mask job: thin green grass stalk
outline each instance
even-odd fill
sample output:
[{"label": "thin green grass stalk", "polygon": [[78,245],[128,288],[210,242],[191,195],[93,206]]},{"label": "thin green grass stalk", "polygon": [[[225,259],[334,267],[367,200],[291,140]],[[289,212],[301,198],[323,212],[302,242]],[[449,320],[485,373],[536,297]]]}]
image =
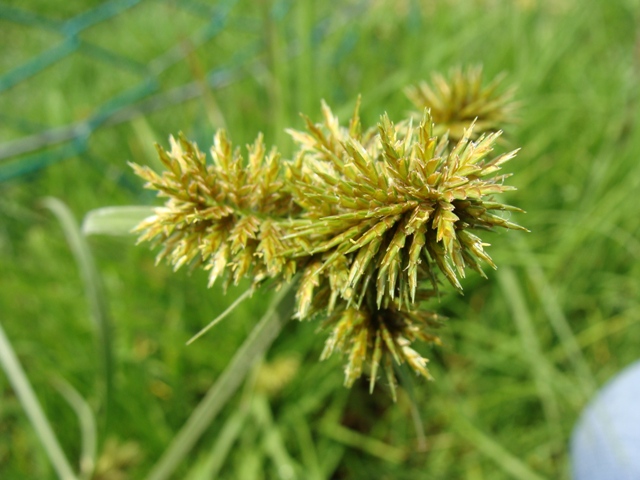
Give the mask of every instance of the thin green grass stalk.
[{"label": "thin green grass stalk", "polygon": [[235,478],[241,479],[264,480],[268,480],[265,474],[264,465],[264,450],[257,448],[248,449],[241,460],[235,473]]},{"label": "thin green grass stalk", "polygon": [[451,478],[450,476],[446,476],[452,466],[456,464],[456,460],[452,459],[455,451],[454,448],[454,435],[450,432],[438,434],[434,437],[429,437],[429,472],[438,472],[441,478]]},{"label": "thin green grass stalk", "polygon": [[559,429],[560,413],[557,398],[551,386],[553,374],[555,369],[543,353],[517,277],[511,268],[505,267],[498,272],[498,280],[510,309],[521,340],[526,360],[530,365],[538,393],[545,415],[552,441],[557,443],[562,437]]},{"label": "thin green grass stalk", "polygon": [[325,421],[320,427],[321,433],[330,438],[344,445],[354,448],[390,463],[400,464],[406,460],[407,454],[406,450],[389,444],[347,428],[338,423],[334,424]]},{"label": "thin green grass stalk", "polygon": [[315,59],[312,37],[314,16],[314,8],[315,2],[312,0],[299,0],[294,4],[295,12],[295,19],[294,24],[298,51],[295,60],[297,88],[296,87],[297,99],[296,106],[299,111],[304,112],[312,111],[314,100],[317,96],[316,91],[316,80],[314,77],[316,70],[314,67]]},{"label": "thin green grass stalk", "polygon": [[330,479],[334,478],[334,475],[345,455],[346,447],[333,441],[331,441],[321,455],[322,461],[321,467],[322,471],[321,472],[322,478]]},{"label": "thin green grass stalk", "polygon": [[[319,385],[316,394],[321,399],[319,400],[314,396],[309,396],[307,402],[307,409],[301,410],[309,415],[319,411],[323,414],[318,426],[314,427],[315,432],[323,433],[322,425],[326,427],[327,436],[318,436],[315,441],[318,457],[323,460],[320,465],[322,478],[333,478],[335,472],[348,452],[347,445],[342,442],[337,442],[330,435],[333,425],[339,425],[346,409],[348,400],[348,396],[344,394],[338,395],[329,395],[327,392],[331,385],[335,385],[334,381],[328,382],[324,385]],[[326,396],[321,394],[326,392]]]},{"label": "thin green grass stalk", "polygon": [[506,473],[513,479],[518,480],[544,480],[544,478],[533,471],[523,462],[488,435],[483,432],[475,426],[460,413],[451,417],[453,420],[452,426],[457,432],[484,455],[492,460]]},{"label": "thin green grass stalk", "polygon": [[305,475],[308,480],[323,480],[329,477],[330,473],[327,475],[323,475],[320,461],[313,437],[307,420],[302,413],[296,411],[293,416],[291,422],[292,429],[295,436],[296,442],[299,448],[302,461],[305,471]]},{"label": "thin green grass stalk", "polygon": [[[250,422],[247,426],[241,433],[238,447],[240,454],[234,456],[234,478],[267,479],[265,466],[267,461],[265,448],[260,448],[260,429],[256,427],[255,422]],[[255,382],[257,378],[258,368],[254,368],[251,377],[247,382],[247,384]],[[247,408],[251,409],[250,403],[252,399],[246,397],[242,399],[247,401]]]},{"label": "thin green grass stalk", "polygon": [[[320,423],[325,422],[329,425],[339,423],[345,409],[348,397],[343,390],[338,396],[335,389],[340,387],[340,380],[324,373],[325,369],[316,364],[307,368],[306,379],[317,379],[312,381],[314,386],[312,394],[305,396],[306,391],[294,396],[296,400],[294,404],[288,406],[288,412],[281,414],[280,418],[286,417],[288,425],[299,447],[306,478],[310,480],[322,480],[332,478],[340,462],[348,449],[342,444],[321,436],[314,438],[311,431],[317,432],[316,424],[309,421],[321,412],[322,416]],[[305,385],[309,384],[305,379]]]},{"label": "thin green grass stalk", "polygon": [[104,292],[101,280],[88,244],[70,210],[61,200],[51,197],[42,199],[42,205],[54,214],[63,230],[64,234],[78,266],[81,275],[85,293],[98,339],[102,360],[104,395],[104,401],[103,405],[104,411],[103,419],[105,427],[109,424],[108,419],[112,397],[113,383],[113,357],[111,337],[111,323],[106,296]]},{"label": "thin green grass stalk", "polygon": [[235,299],[233,303],[212,321],[195,335],[187,341],[186,345],[189,345],[202,336],[212,328],[220,322],[236,309],[243,301],[250,297],[253,292],[253,288],[249,288],[245,292]]},{"label": "thin green grass stalk", "polygon": [[[556,34],[549,38],[549,44],[532,52],[527,51],[528,43],[526,37],[520,36],[515,40],[523,54],[515,57],[518,62],[517,68],[521,73],[520,77],[522,82],[521,87],[523,91],[534,91],[544,84],[546,79],[552,76],[553,70],[561,68],[561,63],[568,57],[574,56],[572,52],[576,49],[576,44],[575,40],[578,36],[581,29],[584,29],[586,24],[592,22],[591,18],[595,13],[593,8],[576,8],[572,16],[572,22],[562,22],[562,28],[558,28]],[[530,30],[535,26],[523,23],[532,19],[530,15],[521,14],[514,17],[524,22],[518,26],[514,25],[514,29],[520,27],[519,32]]]},{"label": "thin green grass stalk", "polygon": [[75,412],[79,422],[81,436],[80,473],[79,475],[81,480],[88,480],[92,477],[96,465],[98,437],[95,417],[91,408],[87,402],[72,385],[61,378],[57,378],[53,384]]},{"label": "thin green grass stalk", "polygon": [[476,348],[467,350],[468,353],[472,353],[474,362],[479,365],[488,365],[507,362],[513,357],[521,353],[521,345],[513,341],[513,337],[497,330],[492,325],[487,322],[463,322],[457,323],[452,322],[451,327],[452,334],[460,336],[461,340],[467,343],[467,347],[471,346]]},{"label": "thin green grass stalk", "polygon": [[640,260],[640,241],[637,235],[625,229],[619,227],[613,224],[604,219],[599,222],[602,229],[601,234],[607,238],[617,243],[621,248],[626,250],[634,261]]},{"label": "thin green grass stalk", "polygon": [[558,300],[556,291],[549,282],[541,266],[529,249],[525,239],[519,238],[518,244],[520,253],[525,258],[527,275],[536,291],[537,296],[550,323],[561,343],[567,357],[572,364],[578,376],[585,398],[590,398],[597,388],[597,382],[580,347]]},{"label": "thin green grass stalk", "polygon": [[[509,386],[502,386],[497,390],[493,390],[483,395],[482,400],[482,408],[487,410],[496,409],[500,410],[504,405],[510,402],[526,402],[533,398],[538,398],[539,393],[534,382],[523,384],[520,382],[514,382]],[[500,359],[504,366],[506,362],[513,361],[513,356]],[[498,362],[487,366],[495,368]],[[572,390],[573,386],[569,383],[567,388]]]},{"label": "thin green grass stalk", "polygon": [[257,361],[245,382],[239,405],[231,414],[224,424],[217,436],[211,449],[202,461],[193,466],[186,476],[184,480],[206,480],[218,478],[219,472],[228,458],[232,448],[239,438],[246,425],[250,414],[251,406],[251,401],[254,394],[255,383],[261,362]]},{"label": "thin green grass stalk", "polygon": [[417,450],[423,452],[427,450],[427,442],[422,418],[419,410],[417,406],[417,398],[415,392],[415,384],[413,379],[403,368],[394,368],[400,378],[403,386],[407,394],[412,420],[416,435]]},{"label": "thin green grass stalk", "polygon": [[264,18],[264,32],[267,49],[267,54],[269,63],[268,82],[268,91],[274,144],[281,146],[291,143],[284,133],[286,127],[290,124],[288,120],[289,112],[289,97],[288,93],[289,87],[288,83],[290,78],[289,71],[289,59],[286,46],[287,42],[282,37],[283,26],[276,17],[279,2],[272,0],[261,0]]},{"label": "thin green grass stalk", "polygon": [[[578,334],[576,338],[581,350],[596,345],[607,338],[619,334],[640,323],[640,308],[636,308],[622,314],[607,318],[605,322],[601,317],[597,323],[595,323]],[[558,348],[549,353],[549,358],[555,359],[559,358],[564,352]]]},{"label": "thin green grass stalk", "polygon": [[63,480],[78,480],[47,418],[14,351],[0,323],[0,361],[17,396],[39,438],[48,457],[57,473],[59,478]]},{"label": "thin green grass stalk", "polygon": [[470,455],[470,459],[463,465],[464,471],[463,477],[466,480],[484,480],[484,477],[482,465],[476,460],[473,459],[477,458],[482,456],[476,453],[475,455]]},{"label": "thin green grass stalk", "polygon": [[219,107],[214,94],[214,88],[208,83],[206,69],[196,52],[192,50],[187,57],[191,73],[194,79],[199,84],[204,109],[210,124],[214,129],[221,128],[227,129],[227,123],[222,112]]},{"label": "thin green grass stalk", "polygon": [[203,461],[195,465],[185,478],[187,480],[207,480],[217,478],[219,473],[233,446],[246,424],[248,415],[248,409],[241,407],[233,411],[218,434],[212,448]]},{"label": "thin green grass stalk", "polygon": [[283,439],[280,429],[274,422],[268,400],[264,394],[256,394],[252,400],[252,412],[253,416],[261,428],[263,437],[262,445],[266,454],[271,460],[277,472],[279,478],[283,480],[296,479],[302,471],[301,467],[288,452]]},{"label": "thin green grass stalk", "polygon": [[129,143],[131,148],[139,157],[144,159],[145,163],[154,167],[155,168],[161,168],[162,165],[158,158],[154,147],[153,147],[155,140],[158,136],[145,116],[134,117],[130,123],[133,133],[132,138]]},{"label": "thin green grass stalk", "polygon": [[558,261],[556,268],[560,270],[565,268],[565,260],[574,252],[581,249],[581,246],[586,244],[596,231],[608,235],[611,231],[602,225],[616,225],[630,214],[628,209],[618,207],[627,203],[640,188],[640,167],[629,171],[624,180],[620,182],[595,204],[592,209],[582,211],[578,221],[579,228],[572,230],[572,235],[564,235],[556,249],[556,257]]},{"label": "thin green grass stalk", "polygon": [[172,477],[176,469],[189,453],[197,441],[238,388],[254,364],[267,350],[278,334],[285,321],[289,319],[292,309],[294,295],[291,290],[291,285],[285,285],[273,299],[267,311],[251,332],[249,336],[236,352],[229,365],[207,393],[205,397],[193,411],[190,417],[173,439],[171,443],[158,462],[153,468],[148,476],[148,480],[163,480]]}]

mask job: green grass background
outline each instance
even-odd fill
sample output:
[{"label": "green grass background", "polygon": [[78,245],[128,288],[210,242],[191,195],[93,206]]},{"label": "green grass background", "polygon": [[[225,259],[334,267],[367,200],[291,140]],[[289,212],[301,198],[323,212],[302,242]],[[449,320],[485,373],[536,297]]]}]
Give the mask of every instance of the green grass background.
[{"label": "green grass background", "polygon": [[[488,77],[506,71],[508,82],[518,86],[519,122],[507,132],[510,144],[523,150],[509,166],[517,190],[503,199],[528,211],[514,219],[532,231],[490,234],[490,252],[500,268],[485,281],[472,274],[464,281],[464,297],[448,291],[435,307],[450,318],[441,333],[444,345],[427,352],[435,382],[414,381],[412,394],[402,393],[395,405],[384,387],[369,396],[366,381],[345,390],[340,358],[317,362],[325,338],[314,323],[289,323],[267,355],[263,368],[232,398],[172,478],[254,479],[289,478],[320,479],[568,479],[568,439],[578,415],[598,387],[640,356],[640,107],[640,3],[636,0],[414,0],[229,2],[220,33],[200,45],[193,37],[208,21],[201,4],[149,0],[81,31],[79,39],[120,56],[115,64],[80,50],[0,93],[0,140],[5,143],[88,118],[116,94],[145,80],[139,65],[155,68],[156,93],[202,79],[214,69],[226,80],[216,88],[202,88],[198,96],[113,125],[98,126],[76,155],[0,182],[0,320],[68,457],[76,467],[81,448],[78,418],[54,385],[62,377],[97,411],[101,479],[144,478],[267,307],[266,295],[257,295],[198,342],[186,348],[184,342],[229,305],[244,289],[206,289],[206,274],[154,266],[154,254],[132,238],[90,237],[89,242],[104,286],[113,329],[114,389],[110,412],[104,417],[104,380],[99,343],[84,294],[86,288],[58,221],[38,202],[48,195],[63,200],[79,221],[89,210],[107,205],[157,204],[127,166],[127,161],[156,165],[151,146],[182,130],[206,149],[216,128],[225,126],[236,144],[248,143],[261,131],[287,154],[293,147],[282,129],[302,126],[298,111],[317,119],[323,97],[345,120],[359,93],[363,94],[363,119],[371,125],[384,110],[397,120],[411,107],[401,91],[407,85],[458,65],[483,64]],[[0,479],[55,478],[55,474],[6,376],[0,373]],[[13,20],[0,14],[0,77],[64,39],[59,32]],[[98,6],[100,2],[23,0],[2,4],[63,21]],[[157,59],[167,51],[176,51],[180,61],[161,69]],[[0,168],[25,165],[32,158],[27,155],[0,160]],[[416,413],[426,438],[416,427]]]}]

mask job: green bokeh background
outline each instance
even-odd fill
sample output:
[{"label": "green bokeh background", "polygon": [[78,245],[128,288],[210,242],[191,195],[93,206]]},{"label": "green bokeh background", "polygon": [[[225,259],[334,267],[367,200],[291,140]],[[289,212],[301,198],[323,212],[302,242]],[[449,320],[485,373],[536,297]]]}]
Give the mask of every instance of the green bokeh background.
[{"label": "green bokeh background", "polygon": [[[127,166],[128,161],[157,166],[152,143],[168,144],[168,135],[182,131],[206,150],[216,129],[225,127],[236,144],[251,142],[259,131],[288,156],[293,148],[283,128],[302,126],[299,111],[319,120],[321,98],[345,121],[359,93],[363,95],[363,121],[371,126],[385,110],[397,121],[411,108],[402,88],[456,66],[483,64],[487,79],[505,71],[521,103],[518,122],[507,131],[508,147],[523,149],[508,168],[518,189],[503,198],[529,212],[515,219],[532,231],[488,234],[489,250],[500,268],[485,280],[472,273],[464,282],[465,296],[448,291],[434,308],[448,316],[441,348],[420,350],[430,358],[435,382],[414,381],[413,396],[403,392],[395,405],[384,386],[369,396],[366,382],[345,390],[340,358],[317,362],[325,336],[314,323],[289,323],[267,355],[264,368],[227,405],[176,473],[175,478],[206,478],[212,457],[220,456],[218,478],[449,479],[569,478],[567,446],[573,424],[595,390],[622,368],[640,357],[640,119],[640,3],[636,0],[482,0],[220,1],[20,1],[0,3],[0,320],[70,461],[76,466],[80,454],[79,423],[73,411],[54,386],[56,377],[68,381],[97,411],[100,457],[113,463],[95,479],[144,478],[267,307],[269,292],[255,296],[205,337],[187,348],[185,342],[231,303],[247,287],[206,289],[206,274],[154,265],[154,254],[131,237],[89,237],[104,287],[113,328],[114,398],[107,422],[102,415],[100,350],[76,264],[58,222],[39,202],[50,195],[67,204],[79,222],[91,209],[113,205],[158,204]],[[5,375],[0,373],[0,479],[57,478]],[[216,442],[241,411],[245,419],[231,449],[223,454]],[[279,388],[262,387],[265,379],[275,380]],[[422,443],[415,414],[426,433]]]}]

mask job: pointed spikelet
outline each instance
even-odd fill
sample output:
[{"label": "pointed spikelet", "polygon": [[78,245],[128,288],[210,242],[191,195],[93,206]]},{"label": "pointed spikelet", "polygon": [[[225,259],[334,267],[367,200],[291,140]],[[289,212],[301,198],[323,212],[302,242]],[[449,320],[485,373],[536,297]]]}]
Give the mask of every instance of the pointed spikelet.
[{"label": "pointed spikelet", "polygon": [[210,163],[196,145],[181,135],[176,139],[170,138],[171,148],[168,152],[157,146],[160,159],[167,169],[161,176],[148,168],[133,164],[134,171],[148,182],[146,187],[158,191],[158,196],[169,198],[163,208],[157,209],[156,215],[138,227],[141,241],[150,241],[163,246],[158,258],[165,258],[177,268],[183,265],[201,266],[210,272],[210,286],[217,278],[225,277],[237,284],[243,277],[250,277],[257,281],[287,272],[285,280],[291,277],[293,269],[285,269],[287,262],[279,253],[287,248],[279,223],[284,222],[291,212],[291,197],[285,190],[280,171],[279,155],[275,149],[267,154],[260,134],[253,145],[247,147],[249,160],[247,166],[239,149],[234,149],[225,132],[221,129],[215,136]]},{"label": "pointed spikelet", "polygon": [[352,308],[343,303],[325,321],[325,327],[331,331],[321,358],[326,358],[337,350],[343,352],[348,359],[345,369],[345,385],[350,386],[368,370],[370,378],[370,390],[373,391],[380,367],[394,363],[398,365],[406,363],[419,375],[430,380],[431,376],[426,366],[428,361],[408,346],[417,339],[432,344],[439,344],[440,340],[430,332],[440,325],[440,320],[435,313],[424,310],[405,311],[399,308],[397,303],[385,309]]},{"label": "pointed spikelet", "polygon": [[452,141],[458,141],[474,120],[476,124],[474,131],[476,136],[497,131],[514,121],[514,113],[517,108],[517,104],[513,100],[515,89],[502,89],[501,86],[504,76],[498,76],[487,85],[483,85],[482,67],[472,67],[465,69],[453,69],[447,77],[437,74],[433,74],[431,84],[423,82],[417,85],[408,87],[405,91],[407,96],[417,108],[417,115],[421,115],[425,108],[430,110],[433,120],[436,125],[436,134],[441,135],[448,131]]}]

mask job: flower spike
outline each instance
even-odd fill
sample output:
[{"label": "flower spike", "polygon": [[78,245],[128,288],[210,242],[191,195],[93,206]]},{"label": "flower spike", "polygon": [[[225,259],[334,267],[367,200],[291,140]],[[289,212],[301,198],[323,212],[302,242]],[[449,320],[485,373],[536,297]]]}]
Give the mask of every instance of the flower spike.
[{"label": "flower spike", "polygon": [[291,160],[283,160],[275,148],[267,152],[261,134],[243,156],[221,129],[215,136],[210,159],[185,137],[171,138],[169,152],[158,147],[158,154],[167,171],[159,175],[146,167],[132,167],[160,197],[168,198],[164,206],[138,227],[141,241],[150,241],[162,247],[159,254],[177,268],[187,264],[208,269],[211,283],[222,277],[227,285],[249,277],[255,286],[271,278],[277,285],[294,280],[298,283],[293,317],[303,320],[320,317],[329,333],[321,359],[338,351],[346,355],[345,384],[350,386],[365,373],[372,391],[382,370],[395,397],[394,365],[405,363],[420,376],[430,379],[427,360],[411,346],[417,341],[437,345],[441,341],[434,333],[443,320],[424,305],[439,295],[442,277],[460,291],[468,267],[483,276],[482,263],[496,268],[477,232],[497,228],[526,230],[500,216],[500,211],[521,211],[517,208],[497,202],[493,196],[514,189],[504,183],[508,176],[499,172],[504,164],[516,156],[517,150],[501,154],[493,153],[501,133],[497,125],[509,118],[512,106],[508,94],[496,95],[498,81],[482,88],[480,69],[453,72],[450,85],[441,77],[435,77],[435,87],[417,86],[407,92],[422,111],[420,118],[394,122],[384,113],[375,128],[363,129],[359,114],[360,98],[348,126],[342,126],[327,104],[322,102],[323,121],[317,125],[306,117],[306,131],[288,130],[299,149]]}]

